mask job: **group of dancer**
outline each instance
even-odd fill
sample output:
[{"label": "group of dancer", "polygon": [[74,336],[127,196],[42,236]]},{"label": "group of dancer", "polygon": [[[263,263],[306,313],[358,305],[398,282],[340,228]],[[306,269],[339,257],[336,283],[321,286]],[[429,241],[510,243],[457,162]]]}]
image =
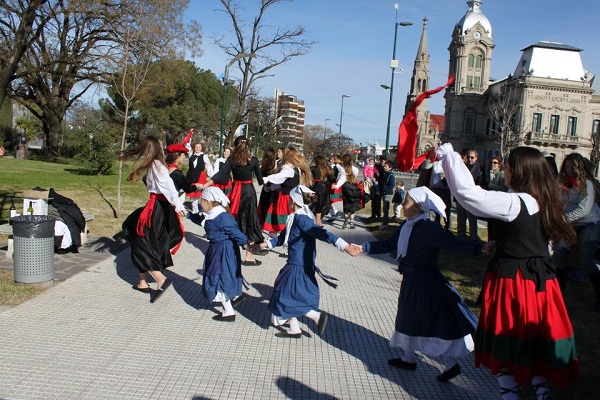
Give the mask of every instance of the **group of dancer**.
[{"label": "group of dancer", "polygon": [[[232,154],[206,182],[193,184],[201,191],[200,205],[207,218],[204,225],[210,244],[205,256],[203,290],[207,300],[222,303],[223,312],[214,316],[214,320],[235,321],[235,304],[243,301],[240,246],[246,250],[246,261],[259,251],[283,245],[287,252],[287,262],[276,278],[269,304],[274,326],[290,325],[276,334],[280,337],[299,338],[304,335],[297,318],[304,316],[315,322],[319,334],[323,333],[329,316],[319,309],[318,275],[328,284],[336,286],[315,264],[317,239],[330,243],[348,254],[396,252],[402,278],[395,327],[389,345],[403,349],[404,356],[388,360],[389,364],[400,369],[413,370],[417,368],[417,351],[432,357],[442,356],[444,369],[437,379],[445,383],[462,373],[456,359],[474,351],[476,366],[484,365],[497,377],[503,399],[516,399],[519,385],[533,384],[538,399],[550,399],[549,384],[562,388],[577,378],[579,372],[572,327],[549,252],[549,244],[572,244],[578,239],[566,216],[548,164],[538,150],[527,147],[514,148],[504,166],[505,182],[510,192],[487,191],[475,185],[459,154],[447,143],[436,150],[452,195],[469,211],[495,225],[496,241],[487,243],[457,237],[429,218],[431,211],[445,216],[445,205],[442,199],[426,187],[413,188],[406,193],[402,206],[406,219],[388,239],[361,244],[350,244],[323,228],[321,219],[337,196],[352,198],[354,189],[348,185],[357,177],[349,154],[330,170],[324,167],[323,159],[315,160],[314,177],[300,153],[292,149],[285,149],[279,168],[271,157],[268,166],[251,156],[245,139],[237,138]],[[171,252],[182,239],[182,229],[178,217],[185,213],[158,141],[147,137],[136,147],[122,153],[121,159],[141,159],[140,164],[127,179],[133,180],[144,172],[150,197],[145,207],[134,212],[124,223],[132,249],[132,259],[140,274],[140,281],[133,289],[149,292],[147,273],[158,283],[153,299],[157,299],[171,283],[162,272],[172,264]],[[483,284],[480,319],[470,311],[457,291],[443,276],[436,265],[441,248],[460,253],[472,254],[493,253]],[[353,227],[356,205],[350,200],[344,204],[344,225]],[[264,188],[258,205],[252,181],[254,176]],[[233,177],[233,189],[229,197],[216,185],[226,185]],[[261,228],[278,233],[265,242]],[[332,181],[326,201],[322,195],[327,180]]]}]

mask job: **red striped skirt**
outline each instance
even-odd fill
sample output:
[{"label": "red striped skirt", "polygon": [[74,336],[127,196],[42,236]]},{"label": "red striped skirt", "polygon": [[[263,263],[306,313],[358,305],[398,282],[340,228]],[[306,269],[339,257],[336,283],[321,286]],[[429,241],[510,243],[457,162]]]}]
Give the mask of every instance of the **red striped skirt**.
[{"label": "red striped skirt", "polygon": [[265,221],[263,225],[263,229],[272,232],[280,232],[284,230],[286,226],[287,216],[292,213],[292,211],[289,206],[290,197],[289,194],[283,194],[282,192],[278,192],[278,194],[274,195],[265,217]]},{"label": "red striped skirt", "polygon": [[546,280],[545,291],[536,291],[536,281],[524,279],[519,268],[515,278],[500,277],[493,271],[486,274],[483,286],[483,300],[479,322],[475,337],[475,365],[488,367],[494,375],[504,370],[512,371],[516,382],[521,385],[530,384],[532,377],[538,375],[548,378],[556,388],[566,387],[579,376],[579,366],[575,346],[573,330],[556,277]]},{"label": "red striped skirt", "polygon": [[329,195],[330,201],[332,203],[340,202],[343,201],[342,196],[342,187],[338,187],[337,189],[333,189],[330,184],[327,187]]}]

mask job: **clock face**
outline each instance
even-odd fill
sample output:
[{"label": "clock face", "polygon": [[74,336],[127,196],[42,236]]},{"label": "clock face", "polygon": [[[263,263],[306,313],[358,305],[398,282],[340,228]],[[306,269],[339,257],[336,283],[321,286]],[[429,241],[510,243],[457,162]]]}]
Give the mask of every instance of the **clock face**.
[{"label": "clock face", "polygon": [[481,36],[480,32],[476,31],[473,35],[474,39],[479,40]]}]

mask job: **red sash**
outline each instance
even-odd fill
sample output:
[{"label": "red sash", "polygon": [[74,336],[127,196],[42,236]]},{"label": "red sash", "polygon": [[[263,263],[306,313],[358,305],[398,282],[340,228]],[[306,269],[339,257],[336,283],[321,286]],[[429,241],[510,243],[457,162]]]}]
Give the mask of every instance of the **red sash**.
[{"label": "red sash", "polygon": [[158,199],[163,201],[167,201],[166,197],[162,194],[150,193],[150,197],[139,217],[136,228],[136,232],[138,236],[143,237],[145,236],[144,230],[146,226],[150,228],[152,224],[152,216],[156,200]]},{"label": "red sash", "polygon": [[253,180],[245,180],[241,181],[237,180],[233,182],[233,187],[230,198],[230,211],[229,211],[232,216],[236,217],[238,213],[241,196],[241,188],[243,184],[252,184]]}]

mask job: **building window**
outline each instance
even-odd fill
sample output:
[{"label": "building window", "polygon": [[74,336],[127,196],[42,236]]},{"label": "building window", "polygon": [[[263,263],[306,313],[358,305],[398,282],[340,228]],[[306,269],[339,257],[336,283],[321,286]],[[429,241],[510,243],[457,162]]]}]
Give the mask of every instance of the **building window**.
[{"label": "building window", "polygon": [[593,120],[592,126],[592,130],[591,135],[600,135],[600,120]]},{"label": "building window", "polygon": [[466,111],[465,116],[464,133],[467,135],[471,135],[471,136],[475,134],[476,116],[475,110],[471,109]]},{"label": "building window", "polygon": [[474,67],[479,69],[480,67],[481,69],[482,60],[482,56],[480,55],[476,55],[475,58],[474,63]]},{"label": "building window", "polygon": [[542,114],[540,113],[534,113],[533,116],[532,131],[538,133],[542,131]]},{"label": "building window", "polygon": [[550,120],[550,133],[554,134],[558,134],[559,132],[559,115],[551,115]]},{"label": "building window", "polygon": [[469,54],[468,59],[468,67],[472,68],[474,65],[474,58],[475,58],[473,54]]},{"label": "building window", "polygon": [[570,116],[569,118],[568,116],[567,135],[573,136],[575,136],[577,135],[576,131],[577,125],[577,117]]}]

